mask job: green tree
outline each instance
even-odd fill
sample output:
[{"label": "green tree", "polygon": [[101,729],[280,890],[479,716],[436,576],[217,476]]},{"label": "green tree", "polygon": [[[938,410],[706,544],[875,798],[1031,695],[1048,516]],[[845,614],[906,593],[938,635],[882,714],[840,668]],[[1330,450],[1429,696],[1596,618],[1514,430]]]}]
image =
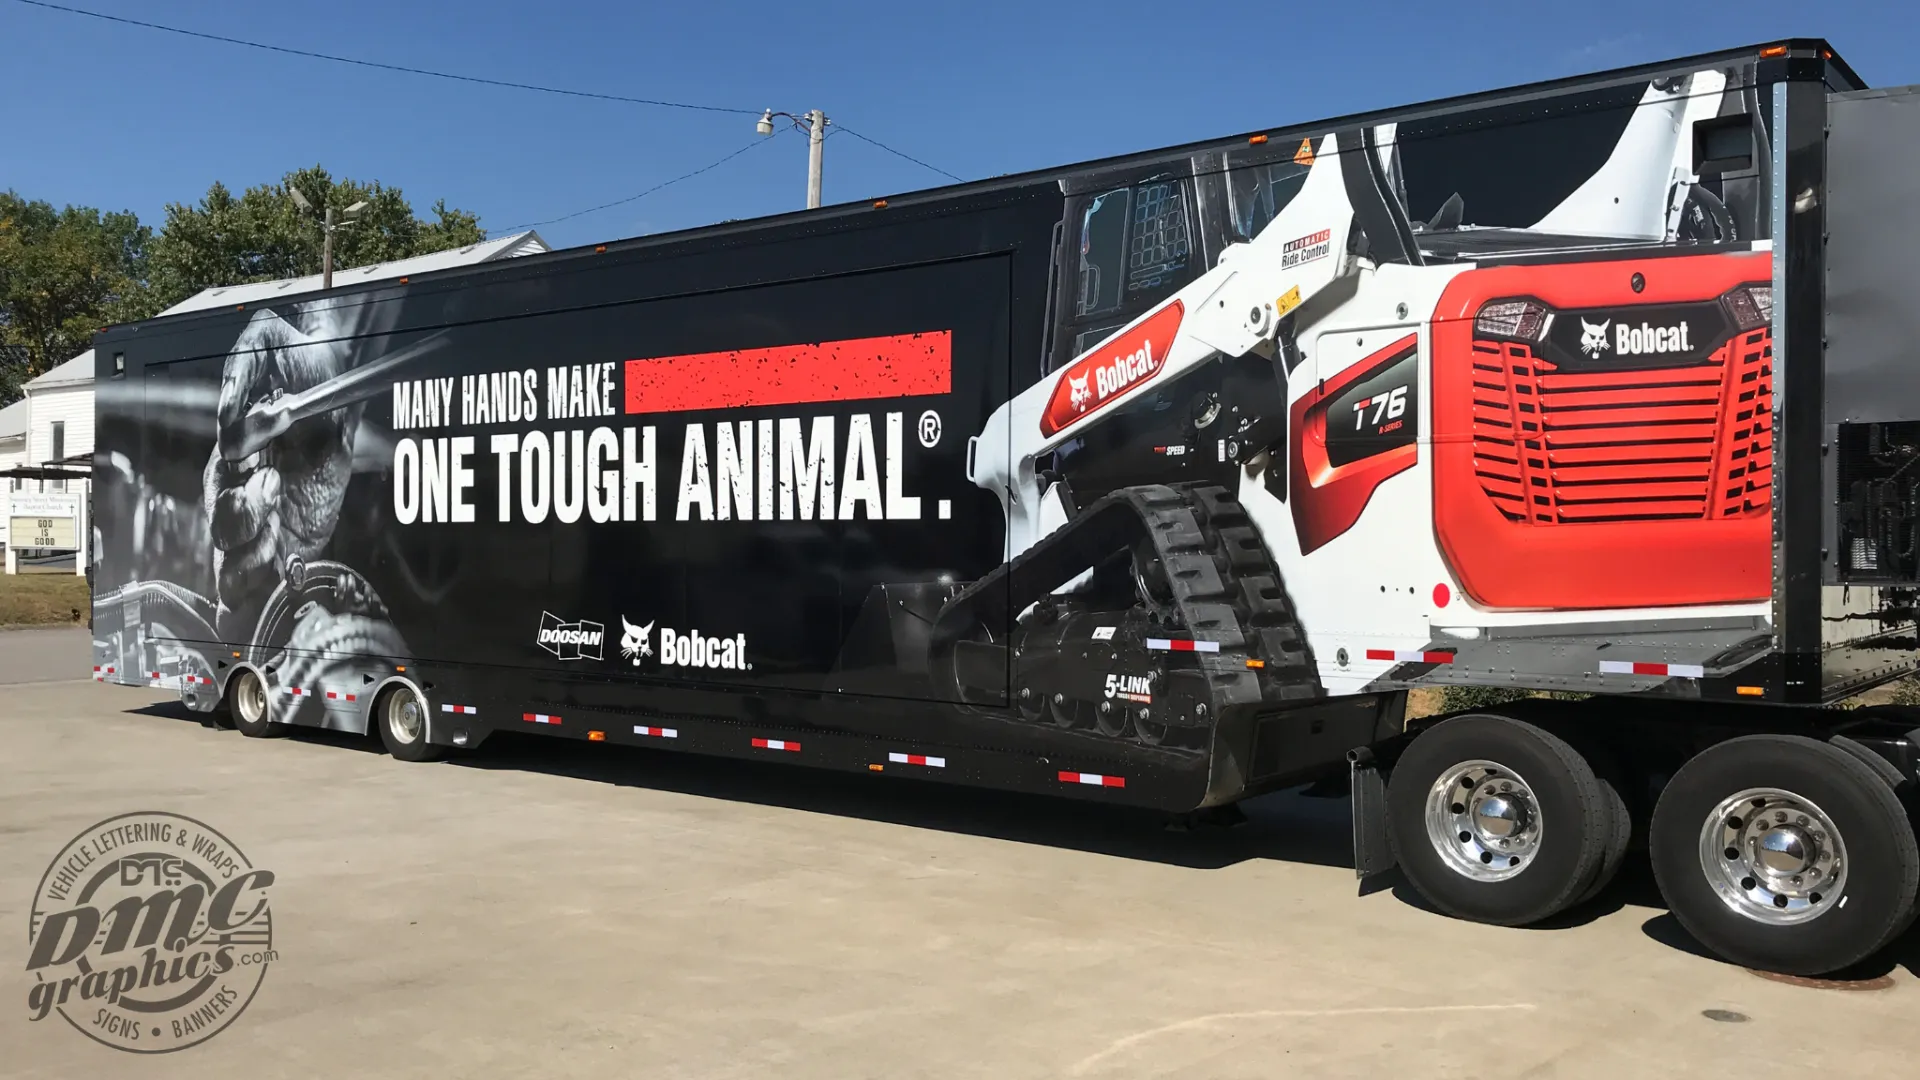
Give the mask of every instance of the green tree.
[{"label": "green tree", "polygon": [[[72,205],[57,210],[47,201],[27,199],[10,190],[0,194],[0,345],[18,348],[0,350],[0,406],[18,397],[18,383],[41,373],[84,350],[98,327],[151,315],[157,307],[145,287],[150,230],[131,212],[106,212]],[[25,351],[25,372],[5,362]]]},{"label": "green tree", "polygon": [[[433,205],[430,220],[419,219],[399,188],[334,177],[319,165],[287,174],[279,183],[251,187],[238,197],[217,181],[197,205],[168,204],[166,221],[151,247],[151,285],[163,305],[171,305],[205,288],[317,274],[322,269],[323,231],[321,215],[329,205],[338,214],[357,201],[368,203],[351,224],[335,231],[335,270],[419,255],[480,242],[486,238],[475,214],[447,207],[443,199]],[[302,210],[289,192],[296,187],[315,210]]]}]

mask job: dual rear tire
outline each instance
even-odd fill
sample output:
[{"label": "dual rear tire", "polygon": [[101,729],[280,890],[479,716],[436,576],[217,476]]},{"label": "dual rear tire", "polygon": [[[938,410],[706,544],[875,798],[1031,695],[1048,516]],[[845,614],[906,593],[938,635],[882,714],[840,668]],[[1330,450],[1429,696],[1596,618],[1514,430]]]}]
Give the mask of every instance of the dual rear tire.
[{"label": "dual rear tire", "polygon": [[1474,921],[1516,926],[1537,923],[1596,894],[1612,877],[1624,855],[1631,827],[1623,792],[1565,739],[1533,724],[1493,715],[1468,715],[1445,721],[1416,738],[1396,764],[1388,794],[1388,814],[1396,858],[1404,874],[1428,901],[1447,914]]},{"label": "dual rear tire", "polygon": [[[390,756],[403,761],[429,761],[445,756],[446,748],[429,742],[426,703],[409,685],[397,684],[384,691],[376,701],[369,719]],[[264,679],[253,669],[243,669],[234,673],[228,684],[226,708],[235,728],[249,738],[281,737],[291,730],[289,724],[273,722],[270,695]]]},{"label": "dual rear tire", "polygon": [[[1897,790],[1901,777],[1865,751],[1800,736],[1762,734],[1722,741],[1691,758],[1669,781],[1652,816],[1647,839],[1655,876],[1675,919],[1711,952],[1743,966],[1799,975],[1825,974],[1850,966],[1879,950],[1913,923],[1920,884],[1920,844]],[[1388,817],[1397,860],[1407,878],[1438,910],[1463,919],[1506,925],[1535,924],[1595,896],[1617,872],[1634,830],[1623,775],[1605,746],[1570,741],[1547,729],[1506,717],[1472,714],[1444,721],[1417,737],[1396,763],[1388,793]]]}]

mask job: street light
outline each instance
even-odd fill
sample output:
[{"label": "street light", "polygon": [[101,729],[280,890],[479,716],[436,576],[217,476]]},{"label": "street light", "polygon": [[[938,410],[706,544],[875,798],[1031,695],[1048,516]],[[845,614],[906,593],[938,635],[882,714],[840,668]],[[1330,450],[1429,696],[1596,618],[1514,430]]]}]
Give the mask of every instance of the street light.
[{"label": "street light", "polygon": [[826,127],[830,122],[823,112],[817,109],[808,111],[804,117],[768,109],[756,123],[756,131],[763,136],[771,136],[775,130],[774,117],[787,118],[796,128],[809,134],[809,168],[807,206],[810,210],[821,205],[823,158],[823,145]]},{"label": "street light", "polygon": [[[357,214],[369,205],[367,201],[361,200],[345,208],[341,213],[341,220],[336,222],[334,208],[330,205],[325,209],[323,221],[323,289],[331,289],[334,236],[335,230],[352,225]],[[305,212],[313,213],[313,206],[299,190],[290,185],[288,191],[297,206]]]}]

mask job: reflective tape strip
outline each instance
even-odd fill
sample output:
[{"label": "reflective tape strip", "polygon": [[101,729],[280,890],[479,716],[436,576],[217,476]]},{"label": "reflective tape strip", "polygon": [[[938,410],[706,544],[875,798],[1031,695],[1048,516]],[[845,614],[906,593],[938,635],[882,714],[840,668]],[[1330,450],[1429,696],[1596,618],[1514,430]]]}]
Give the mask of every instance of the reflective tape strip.
[{"label": "reflective tape strip", "polygon": [[156,680],[160,679],[164,676],[159,672],[158,671],[148,673],[148,678]]},{"label": "reflective tape strip", "polygon": [[795,741],[754,738],[751,744],[756,748],[794,752],[800,752],[801,744]]},{"label": "reflective tape strip", "polygon": [[1604,674],[1627,674],[1632,675],[1704,678],[1704,669],[1702,665],[1667,664],[1619,661],[1600,661],[1599,671]]},{"label": "reflective tape strip", "polygon": [[896,753],[889,752],[888,759],[892,763],[915,765],[938,768],[946,768],[946,762],[943,757]]},{"label": "reflective tape strip", "polygon": [[353,702],[357,700],[356,696],[351,693],[344,693],[332,691],[325,691],[326,698],[330,700],[343,700],[349,702]]},{"label": "reflective tape strip", "polygon": [[1410,663],[1431,663],[1436,664],[1453,662],[1456,656],[1452,653],[1399,650],[1367,649],[1366,659]]},{"label": "reflective tape strip", "polygon": [[547,714],[523,713],[523,720],[540,724],[557,725],[561,724],[561,717]]},{"label": "reflective tape strip", "polygon": [[1201,652],[1216,653],[1220,651],[1220,643],[1216,642],[1187,639],[1147,639],[1146,646],[1149,650],[1184,652]]},{"label": "reflective tape strip", "polygon": [[212,685],[213,681],[210,677],[202,676],[187,676],[185,680],[188,684]]},{"label": "reflective tape strip", "polygon": [[288,687],[288,692],[292,697],[312,696],[312,691],[303,688],[295,687]]},{"label": "reflective tape strip", "polygon": [[1127,784],[1124,777],[1065,771],[1060,771],[1057,778],[1062,782],[1096,786],[1124,788]]},{"label": "reflective tape strip", "polygon": [[678,738],[678,733],[676,729],[644,726],[635,726],[632,731],[638,735],[666,738]]},{"label": "reflective tape strip", "polygon": [[477,707],[469,705],[444,704],[440,707],[442,711],[448,713],[475,715],[477,714]]}]

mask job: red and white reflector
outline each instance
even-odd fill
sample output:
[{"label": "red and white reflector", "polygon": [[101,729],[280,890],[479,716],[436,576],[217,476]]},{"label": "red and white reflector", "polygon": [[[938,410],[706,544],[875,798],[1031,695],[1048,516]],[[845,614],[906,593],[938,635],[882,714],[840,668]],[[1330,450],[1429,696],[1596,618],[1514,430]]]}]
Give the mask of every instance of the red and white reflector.
[{"label": "red and white reflector", "polygon": [[1124,788],[1127,784],[1124,777],[1078,772],[1062,771],[1058,773],[1059,782],[1074,783],[1093,786]]},{"label": "red and white reflector", "polygon": [[751,743],[755,748],[794,752],[799,752],[802,746],[798,741],[754,738]]},{"label": "red and white reflector", "polygon": [[532,713],[523,713],[523,721],[549,725],[561,725],[561,717],[556,715]]},{"label": "red and white reflector", "polygon": [[329,700],[339,700],[349,702],[354,702],[358,700],[355,694],[335,691],[325,691],[325,697]]},{"label": "red and white reflector", "polygon": [[1216,653],[1220,652],[1220,643],[1216,642],[1187,639],[1151,639],[1146,639],[1146,647],[1150,650],[1181,652]]},{"label": "red and white reflector", "polygon": [[447,704],[443,703],[440,710],[445,713],[473,715],[477,715],[478,710],[476,706],[468,705]]},{"label": "red and white reflector", "polygon": [[306,688],[294,687],[287,687],[288,694],[293,697],[312,696],[312,691]]},{"label": "red and white reflector", "polygon": [[1430,663],[1434,664],[1451,663],[1455,660],[1455,654],[1443,652],[1429,652],[1410,650],[1367,649],[1365,659],[1406,663]]},{"label": "red and white reflector", "polygon": [[1700,665],[1651,663],[1622,661],[1600,661],[1598,670],[1604,674],[1618,674],[1696,678],[1704,678],[1704,668]]},{"label": "red and white reflector", "polygon": [[676,729],[646,726],[635,726],[632,731],[637,735],[672,739],[679,737]]},{"label": "red and white reflector", "polygon": [[204,676],[186,676],[184,681],[189,684],[208,685],[212,685],[213,681],[210,677]]},{"label": "red and white reflector", "polygon": [[935,768],[946,768],[946,761],[944,757],[889,752],[888,759],[891,763],[923,766]]}]

